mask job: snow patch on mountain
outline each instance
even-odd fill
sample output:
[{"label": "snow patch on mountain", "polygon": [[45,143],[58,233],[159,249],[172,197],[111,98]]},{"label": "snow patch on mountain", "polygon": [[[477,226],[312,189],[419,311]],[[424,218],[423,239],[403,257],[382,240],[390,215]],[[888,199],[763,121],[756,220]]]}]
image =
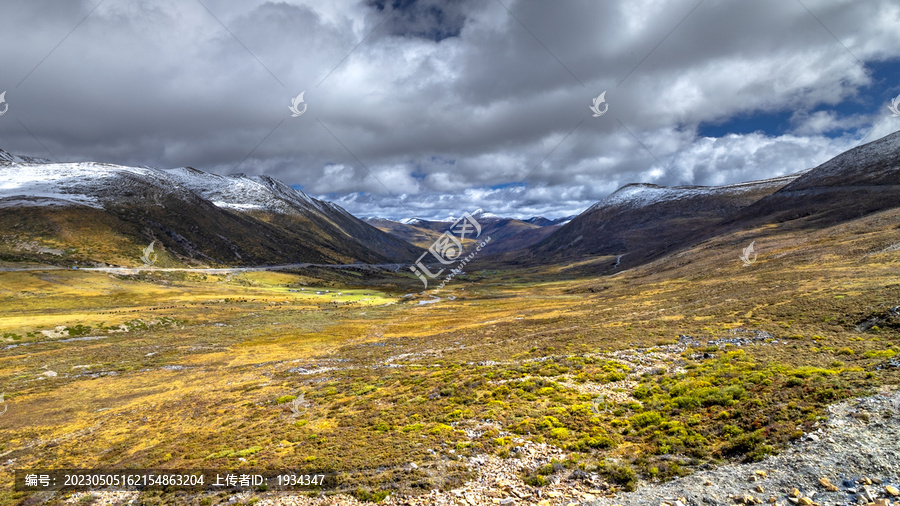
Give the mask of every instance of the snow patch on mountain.
[{"label": "snow patch on mountain", "polygon": [[585,213],[604,208],[616,207],[639,208],[663,202],[689,199],[706,195],[716,195],[739,194],[752,190],[770,188],[781,188],[809,171],[799,173],[766,179],[721,186],[683,186],[669,187],[645,183],[635,183],[624,186],[589,208]]},{"label": "snow patch on mountain", "polygon": [[268,210],[288,214],[309,211],[321,214],[326,211],[324,202],[318,201],[272,177],[262,175],[249,177],[241,173],[224,176],[208,173],[189,167],[182,167],[163,171],[181,185],[208,200],[219,207],[243,211],[258,210]]},{"label": "snow patch on mountain", "polygon": [[109,185],[109,179],[118,177],[125,173],[159,179],[159,175],[152,169],[136,168],[94,163],[55,163],[11,162],[0,166],[0,199],[16,198],[21,200],[26,197],[30,199],[54,199],[64,202],[98,208],[103,208],[102,187]]},{"label": "snow patch on mountain", "polygon": [[102,209],[105,203],[128,197],[131,188],[138,192],[146,190],[147,186],[179,192],[186,196],[198,196],[218,207],[242,211],[265,210],[288,214],[313,213],[326,217],[331,213],[348,214],[341,208],[315,199],[269,176],[247,176],[243,174],[221,176],[186,167],[164,170],[151,167],[132,167],[91,162],[79,163],[52,163],[39,159],[19,156],[0,150],[0,197],[7,208],[14,201],[22,205],[84,205]]},{"label": "snow patch on mountain", "polygon": [[[873,181],[881,181],[889,184],[894,183],[898,169],[898,154],[900,154],[900,132],[896,132],[887,136],[850,150],[829,160],[812,170],[805,173],[790,185],[786,190],[808,188],[819,186],[823,183],[827,184],[869,184]],[[858,167],[867,167],[863,178],[859,178]]]},{"label": "snow patch on mountain", "polygon": [[6,162],[7,163],[50,163],[50,161],[46,159],[33,157],[19,156],[5,151],[0,148],[0,163]]},{"label": "snow patch on mountain", "polygon": [[[481,209],[477,209],[469,214],[470,216],[476,220],[484,220],[503,219],[502,217],[494,213],[488,212]],[[441,222],[453,223],[462,218],[462,214],[458,217],[454,217],[453,215],[449,215],[446,219],[442,220],[437,220]]]},{"label": "snow patch on mountain", "polygon": [[479,209],[472,213],[470,212],[471,216],[477,219],[502,219],[502,217],[494,213],[489,212]]}]

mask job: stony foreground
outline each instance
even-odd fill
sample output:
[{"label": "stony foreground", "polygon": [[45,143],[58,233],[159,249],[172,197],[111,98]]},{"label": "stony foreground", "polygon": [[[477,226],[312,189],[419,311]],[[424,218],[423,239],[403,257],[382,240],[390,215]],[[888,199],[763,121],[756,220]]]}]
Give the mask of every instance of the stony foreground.
[{"label": "stony foreground", "polygon": [[867,504],[900,505],[900,414],[900,391],[884,389],[876,396],[848,401],[829,407],[830,419],[779,455],[754,464],[728,465],[705,471],[658,486],[646,484],[634,492],[590,502],[590,506],[640,506],[665,504],[705,505],[756,504],[810,504],[829,505]]}]

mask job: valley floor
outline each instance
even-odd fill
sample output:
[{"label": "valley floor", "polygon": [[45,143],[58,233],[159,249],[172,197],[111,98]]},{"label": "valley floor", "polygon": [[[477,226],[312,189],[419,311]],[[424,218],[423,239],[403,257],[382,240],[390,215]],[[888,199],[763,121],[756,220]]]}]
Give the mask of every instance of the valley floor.
[{"label": "valley floor", "polygon": [[[409,293],[417,280],[388,277],[377,282],[366,272],[305,269],[277,272],[202,273],[153,271],[130,274],[80,271],[0,272],[0,376],[6,409],[0,420],[0,504],[96,502],[103,496],[14,492],[11,470],[37,468],[296,469],[334,472],[333,496],[293,496],[314,504],[380,500],[413,504],[564,504],[602,500],[601,504],[657,504],[658,497],[685,498],[696,504],[730,504],[729,493],[787,502],[787,487],[796,487],[816,501],[850,500],[848,480],[883,479],[872,494],[897,481],[897,417],[893,397],[877,397],[900,380],[900,262],[895,246],[898,212],[884,212],[835,227],[812,230],[782,226],[724,236],[656,262],[609,277],[577,276],[584,264],[515,271],[480,270],[458,277],[436,296]],[[239,495],[148,492],[139,495],[141,503],[228,504],[280,501],[272,490]],[[831,408],[844,422],[813,444],[809,438],[825,425]],[[738,255],[754,239],[759,260],[746,267]],[[759,482],[746,482],[748,471],[775,469]],[[831,479],[840,492],[824,493],[820,477]],[[842,401],[876,395],[859,409]]]}]

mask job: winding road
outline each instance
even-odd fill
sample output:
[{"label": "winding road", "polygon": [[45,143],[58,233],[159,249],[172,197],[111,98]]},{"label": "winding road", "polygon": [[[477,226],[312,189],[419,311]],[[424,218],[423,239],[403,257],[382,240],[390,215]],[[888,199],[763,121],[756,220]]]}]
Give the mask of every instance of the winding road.
[{"label": "winding road", "polygon": [[405,264],[394,263],[390,264],[326,264],[296,263],[292,264],[223,268],[164,268],[152,266],[136,267],[87,267],[69,268],[57,266],[25,267],[8,268],[0,266],[0,272],[19,272],[65,270],[103,272],[115,274],[136,274],[142,272],[189,272],[219,274],[231,274],[245,272],[267,271],[310,268],[315,267],[340,269],[348,268],[386,269],[398,272]]}]

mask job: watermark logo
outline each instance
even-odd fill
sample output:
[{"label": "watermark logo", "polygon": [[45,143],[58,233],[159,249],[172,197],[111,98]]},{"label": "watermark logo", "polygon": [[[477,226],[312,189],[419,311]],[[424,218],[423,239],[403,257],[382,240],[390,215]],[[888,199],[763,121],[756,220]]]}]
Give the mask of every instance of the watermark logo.
[{"label": "watermark logo", "polygon": [[0,116],[4,115],[8,110],[9,106],[5,99],[6,90],[5,92],[0,93],[0,103],[4,107],[0,111]]},{"label": "watermark logo", "polygon": [[470,239],[478,239],[481,234],[481,225],[467,211],[445,232],[421,255],[414,265],[410,268],[423,283],[425,288],[428,289],[428,278],[434,279],[441,275],[445,270],[443,266],[438,272],[434,273],[422,262],[426,255],[431,254],[438,263],[447,266],[459,262],[437,289],[441,288],[451,279],[461,272],[463,267],[491,240],[489,236],[479,243],[475,251],[463,258],[464,247],[462,241],[471,235]]},{"label": "watermark logo", "polygon": [[[608,412],[609,410],[608,406],[606,402],[606,397],[604,394],[600,394],[600,395],[592,399],[592,405],[591,409],[595,414],[599,414]],[[601,405],[603,408],[602,412],[600,409]]]},{"label": "watermark logo", "polygon": [[900,95],[893,99],[891,105],[888,107],[891,112],[893,117],[900,117]]},{"label": "watermark logo", "polygon": [[[593,113],[593,117],[599,117],[605,114],[608,110],[609,106],[605,99],[606,90],[599,95],[593,99],[593,105],[589,108]],[[601,110],[599,105],[604,105],[604,108]]]},{"label": "watermark logo", "polygon": [[1,393],[0,394],[0,404],[2,404],[2,412],[0,412],[0,416],[4,415],[7,411],[8,407],[5,403],[4,396],[5,396],[5,392]]},{"label": "watermark logo", "polygon": [[154,249],[155,241],[152,241],[149,246],[143,249],[143,253],[141,257],[140,257],[145,266],[151,266],[157,262],[158,256]]},{"label": "watermark logo", "polygon": [[740,258],[743,262],[745,267],[753,264],[757,259],[757,254],[754,249],[755,241],[752,241],[749,246],[743,249],[743,252]]},{"label": "watermark logo", "polygon": [[299,416],[305,413],[308,409],[305,399],[305,395],[306,394],[302,393],[290,402],[289,406],[290,410],[294,416]]},{"label": "watermark logo", "polygon": [[[305,90],[296,97],[292,99],[289,109],[292,113],[292,117],[298,117],[305,113],[307,109],[307,105],[304,101]],[[301,111],[298,107],[302,104],[303,108]]]}]

